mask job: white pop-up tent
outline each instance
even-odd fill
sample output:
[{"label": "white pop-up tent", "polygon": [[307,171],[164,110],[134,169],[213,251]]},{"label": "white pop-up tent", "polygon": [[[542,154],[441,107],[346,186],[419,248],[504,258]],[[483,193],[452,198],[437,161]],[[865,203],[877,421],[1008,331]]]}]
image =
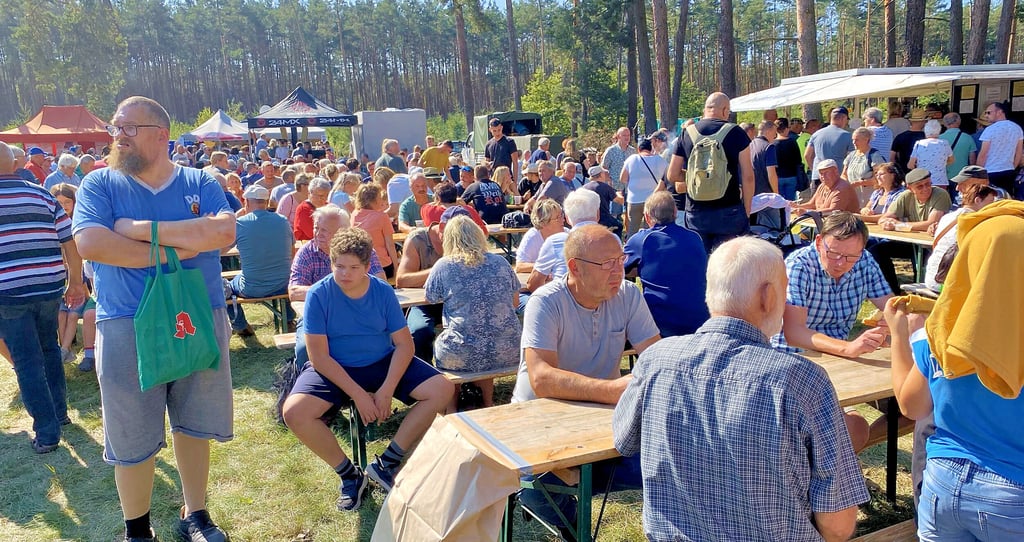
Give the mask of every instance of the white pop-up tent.
[{"label": "white pop-up tent", "polygon": [[246,125],[234,120],[226,113],[222,110],[218,109],[209,119],[190,132],[198,141],[244,141],[248,139],[248,129]]},{"label": "white pop-up tent", "polygon": [[875,68],[846,70],[807,76],[783,79],[778,86],[731,99],[731,110],[736,111],[755,111],[814,103],[831,102],[863,98],[897,98],[921,96],[944,91],[949,92],[952,103],[950,109],[964,114],[977,114],[988,101],[1009,100],[1013,111],[1024,111],[1024,64],[1004,64],[1000,65],[936,66],[909,68]]}]

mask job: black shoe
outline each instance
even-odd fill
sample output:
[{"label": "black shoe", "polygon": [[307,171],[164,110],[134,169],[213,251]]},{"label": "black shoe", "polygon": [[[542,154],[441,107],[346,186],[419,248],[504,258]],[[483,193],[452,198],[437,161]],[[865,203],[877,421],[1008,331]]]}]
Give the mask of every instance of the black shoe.
[{"label": "black shoe", "polygon": [[52,452],[59,447],[59,443],[45,445],[39,442],[35,438],[31,442],[33,450],[36,454],[44,454]]},{"label": "black shoe", "polygon": [[[228,542],[230,539],[226,532],[213,523],[206,510],[198,510],[179,520],[179,534],[184,541],[191,542]],[[184,508],[182,508],[182,514],[184,514]]]},{"label": "black shoe", "polygon": [[246,327],[240,330],[235,330],[233,333],[241,337],[251,337],[255,335],[255,332],[251,325],[247,325]]},{"label": "black shoe", "polygon": [[159,540],[151,528],[151,536],[147,537],[129,537],[126,535],[123,542],[159,542]]}]

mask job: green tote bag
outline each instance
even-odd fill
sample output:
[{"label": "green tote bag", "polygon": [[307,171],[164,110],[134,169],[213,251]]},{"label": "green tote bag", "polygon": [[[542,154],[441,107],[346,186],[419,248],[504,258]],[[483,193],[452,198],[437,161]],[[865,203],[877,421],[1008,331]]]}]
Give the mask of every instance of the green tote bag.
[{"label": "green tote bag", "polygon": [[165,247],[168,272],[164,272],[159,261],[157,224],[153,221],[149,263],[154,265],[155,273],[148,277],[142,298],[134,320],[140,386],[143,392],[153,387],[185,377],[197,371],[219,368],[220,354],[213,321],[213,313],[201,269],[183,269],[174,248]]}]

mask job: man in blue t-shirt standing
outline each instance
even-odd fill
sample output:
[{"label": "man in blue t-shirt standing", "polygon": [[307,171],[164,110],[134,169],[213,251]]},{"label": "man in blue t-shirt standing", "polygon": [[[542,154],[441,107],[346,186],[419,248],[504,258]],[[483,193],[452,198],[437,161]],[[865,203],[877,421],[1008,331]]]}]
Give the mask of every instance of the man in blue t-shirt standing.
[{"label": "man in blue t-shirt standing", "polygon": [[[156,453],[165,446],[165,410],[172,424],[172,438],[184,499],[178,526],[180,536],[191,541],[227,541],[227,534],[211,521],[206,509],[206,492],[209,476],[210,440],[227,441],[233,438],[231,373],[228,343],[230,336],[220,273],[219,250],[234,243],[235,219],[217,182],[207,172],[179,167],[167,158],[170,118],[162,106],[152,99],[136,96],[121,101],[107,130],[114,139],[113,151],[107,159],[109,167],[89,173],[79,191],[72,229],[82,257],[93,262],[97,300],[97,371],[101,394],[105,443],[104,460],[114,466],[115,480],[126,526],[126,542],[156,540],[149,521]],[[220,357],[218,369],[200,371],[172,382],[140,391],[134,320],[148,277],[154,271],[150,261],[151,228],[155,222],[160,245],[175,248],[183,268],[201,270],[211,306]]]},{"label": "man in blue t-shirt standing", "polygon": [[[270,192],[262,186],[252,185],[244,193],[246,214],[236,220],[236,243],[241,263],[241,272],[230,281],[233,296],[252,298],[265,297],[286,294],[290,272],[290,263],[295,251],[292,229],[286,218],[268,210]],[[255,335],[254,331],[247,321],[242,307],[233,299],[226,309],[232,324],[233,332],[244,337]],[[288,304],[287,317],[290,328],[294,329],[294,312]]]}]

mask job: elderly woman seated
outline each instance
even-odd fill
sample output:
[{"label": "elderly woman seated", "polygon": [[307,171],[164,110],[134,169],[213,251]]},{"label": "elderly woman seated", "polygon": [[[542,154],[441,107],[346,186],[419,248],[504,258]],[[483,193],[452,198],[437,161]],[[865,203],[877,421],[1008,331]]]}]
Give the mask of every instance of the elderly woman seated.
[{"label": "elderly woman seated", "polygon": [[[485,237],[464,209],[452,206],[441,220],[446,223],[443,234],[443,255],[432,268],[425,285],[427,302],[443,304],[443,318],[444,330],[438,335],[434,345],[435,364],[444,370],[476,372],[516,366],[519,362],[520,324],[515,313],[518,302],[519,282],[510,265],[500,256],[488,253]],[[483,406],[493,406],[493,379],[476,381],[482,392]],[[455,397],[448,411],[455,411]]]}]

